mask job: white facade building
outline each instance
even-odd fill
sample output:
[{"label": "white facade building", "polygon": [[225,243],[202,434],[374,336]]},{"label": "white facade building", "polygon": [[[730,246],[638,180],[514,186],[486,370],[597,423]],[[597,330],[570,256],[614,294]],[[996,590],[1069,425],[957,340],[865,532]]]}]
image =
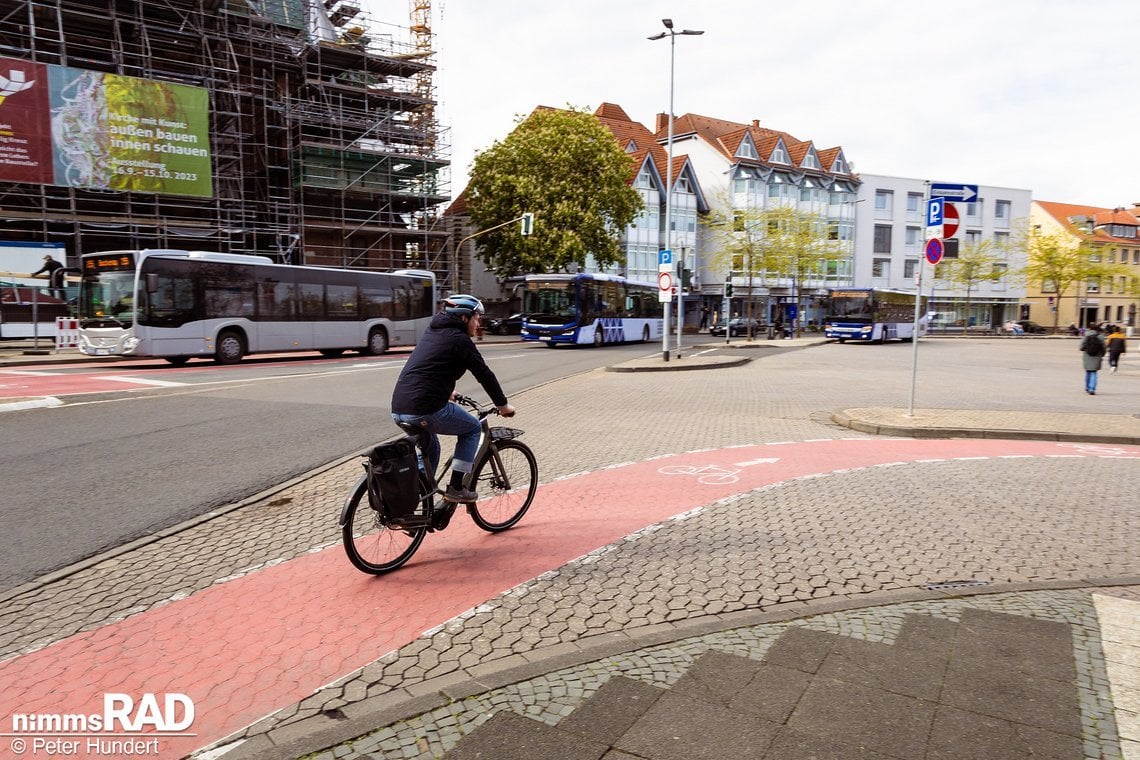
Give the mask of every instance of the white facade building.
[{"label": "white facade building", "polygon": [[962,251],[992,240],[992,255],[997,257],[994,268],[1009,273],[997,281],[979,283],[969,292],[937,277],[938,267],[931,267],[925,260],[926,229],[925,206],[931,182],[918,179],[862,174],[856,209],[854,286],[914,290],[922,268],[922,293],[934,297],[928,311],[939,313],[934,328],[961,321],[972,325],[998,326],[1006,320],[1021,318],[1026,291],[1024,283],[1016,275],[1026,265],[1027,251],[1017,245],[1019,234],[1028,222],[1032,199],[1030,190],[978,185],[979,197],[972,203],[955,203],[960,217],[960,226],[955,236]]}]

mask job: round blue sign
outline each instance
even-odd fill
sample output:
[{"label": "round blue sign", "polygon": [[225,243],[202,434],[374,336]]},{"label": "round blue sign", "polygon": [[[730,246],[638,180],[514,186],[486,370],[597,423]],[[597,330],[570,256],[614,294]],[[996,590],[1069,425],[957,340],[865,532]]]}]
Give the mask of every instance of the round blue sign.
[{"label": "round blue sign", "polygon": [[927,260],[930,264],[935,265],[942,259],[944,251],[944,245],[942,240],[938,238],[933,238],[927,241],[925,248],[925,255]]}]

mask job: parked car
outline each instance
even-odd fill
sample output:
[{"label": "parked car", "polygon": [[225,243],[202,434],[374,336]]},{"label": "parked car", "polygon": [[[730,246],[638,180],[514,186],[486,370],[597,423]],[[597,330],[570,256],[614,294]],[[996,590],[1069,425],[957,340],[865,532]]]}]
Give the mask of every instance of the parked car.
[{"label": "parked car", "polygon": [[[727,330],[730,337],[748,336],[750,324],[753,337],[761,333],[762,326],[758,319],[745,317],[738,317],[730,320],[727,324]],[[725,336],[726,332],[726,325],[722,322],[711,327],[709,331],[710,335],[715,336]]]},{"label": "parked car", "polygon": [[517,334],[521,333],[522,314],[514,314],[504,318],[495,318],[488,320],[486,330],[492,334],[502,335]]},{"label": "parked car", "polygon": [[1044,334],[1047,332],[1046,328],[1031,320],[1018,320],[1017,322],[1022,328],[1026,334]]}]

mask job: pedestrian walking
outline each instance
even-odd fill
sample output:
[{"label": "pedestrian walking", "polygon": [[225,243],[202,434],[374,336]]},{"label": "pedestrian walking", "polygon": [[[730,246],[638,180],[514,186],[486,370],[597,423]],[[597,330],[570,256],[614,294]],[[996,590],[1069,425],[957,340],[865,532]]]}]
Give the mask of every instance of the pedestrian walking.
[{"label": "pedestrian walking", "polygon": [[1120,326],[1110,326],[1106,340],[1106,346],[1109,366],[1111,373],[1116,373],[1118,369],[1119,361],[1122,354],[1126,353],[1126,336]]},{"label": "pedestrian walking", "polygon": [[700,317],[699,330],[706,330],[708,326],[710,311],[709,307],[706,305],[702,305],[700,311]]},{"label": "pedestrian walking", "polygon": [[1090,395],[1095,395],[1097,386],[1097,376],[1102,364],[1103,357],[1106,351],[1105,344],[1096,326],[1089,326],[1080,342],[1079,347],[1082,354],[1082,361],[1085,372],[1085,390]]}]

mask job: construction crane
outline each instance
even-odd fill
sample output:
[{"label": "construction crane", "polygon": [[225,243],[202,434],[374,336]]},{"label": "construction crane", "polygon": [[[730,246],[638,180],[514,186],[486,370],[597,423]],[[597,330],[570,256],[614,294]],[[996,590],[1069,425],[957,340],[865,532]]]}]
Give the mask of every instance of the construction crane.
[{"label": "construction crane", "polygon": [[[432,85],[432,69],[428,68],[416,74],[414,78],[416,95],[425,102],[412,113],[413,125],[429,140],[424,147],[426,153],[432,153],[435,148],[435,121]],[[433,54],[431,24],[431,0],[411,0],[410,19],[410,29],[415,45],[414,56],[427,62]]]}]

